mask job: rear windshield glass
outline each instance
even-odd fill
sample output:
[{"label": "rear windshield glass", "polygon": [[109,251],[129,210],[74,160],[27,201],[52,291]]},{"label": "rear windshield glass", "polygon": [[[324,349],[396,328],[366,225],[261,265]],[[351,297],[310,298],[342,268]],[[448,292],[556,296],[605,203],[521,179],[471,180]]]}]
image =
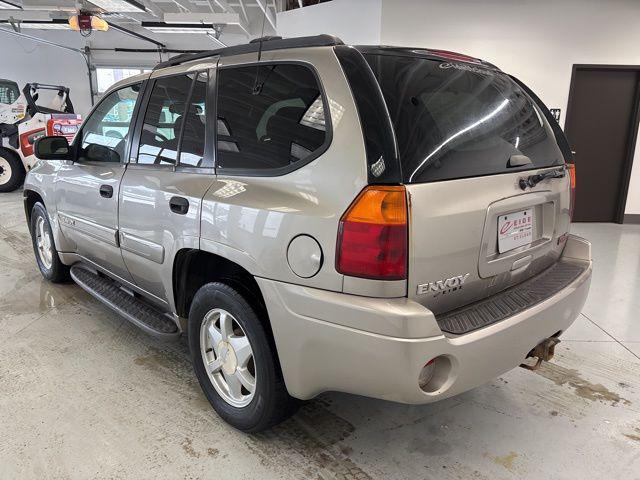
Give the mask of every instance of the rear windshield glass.
[{"label": "rear windshield glass", "polygon": [[540,109],[524,91],[506,74],[470,64],[445,62],[418,57],[364,54],[379,82],[395,129],[405,183],[420,183],[504,173],[559,165],[565,163],[552,130]]}]

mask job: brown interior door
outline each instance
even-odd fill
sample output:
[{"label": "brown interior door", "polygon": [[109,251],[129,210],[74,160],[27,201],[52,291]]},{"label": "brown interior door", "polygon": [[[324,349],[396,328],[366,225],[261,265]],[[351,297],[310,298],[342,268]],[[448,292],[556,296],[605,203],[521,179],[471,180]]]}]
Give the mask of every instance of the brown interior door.
[{"label": "brown interior door", "polygon": [[574,74],[565,130],[572,148],[575,152],[577,182],[574,221],[583,222],[621,222],[629,179],[632,148],[638,126],[637,110],[640,74],[638,70],[610,69],[599,67],[578,67]]}]

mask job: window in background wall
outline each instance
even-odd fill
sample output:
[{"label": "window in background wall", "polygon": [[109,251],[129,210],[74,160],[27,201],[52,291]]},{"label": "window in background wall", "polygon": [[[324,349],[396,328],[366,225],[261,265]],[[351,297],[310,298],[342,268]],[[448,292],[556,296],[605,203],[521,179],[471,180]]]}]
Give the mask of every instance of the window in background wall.
[{"label": "window in background wall", "polygon": [[278,11],[287,11],[303,7],[314,5],[321,3],[325,3],[332,0],[281,0],[277,4]]},{"label": "window in background wall", "polygon": [[123,79],[142,73],[149,72],[151,69],[132,68],[110,67],[97,67],[96,69],[97,87],[98,93],[102,93],[115,83]]}]

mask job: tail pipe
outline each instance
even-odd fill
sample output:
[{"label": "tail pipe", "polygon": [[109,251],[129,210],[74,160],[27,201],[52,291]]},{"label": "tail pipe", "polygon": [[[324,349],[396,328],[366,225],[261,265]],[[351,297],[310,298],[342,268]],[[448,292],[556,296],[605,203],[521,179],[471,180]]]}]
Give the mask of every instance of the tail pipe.
[{"label": "tail pipe", "polygon": [[532,365],[525,363],[520,364],[520,367],[530,370],[537,370],[541,365],[543,361],[548,361],[552,359],[554,355],[555,347],[561,340],[556,336],[554,336],[546,339],[535,347],[528,353],[526,358],[537,358],[536,363]]}]

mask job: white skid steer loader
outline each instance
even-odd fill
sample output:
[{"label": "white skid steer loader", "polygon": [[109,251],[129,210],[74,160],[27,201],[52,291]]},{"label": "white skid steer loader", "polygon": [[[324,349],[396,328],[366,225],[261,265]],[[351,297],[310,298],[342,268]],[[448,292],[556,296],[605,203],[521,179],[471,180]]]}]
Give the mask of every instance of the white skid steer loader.
[{"label": "white skid steer loader", "polygon": [[[69,96],[68,87],[34,83],[27,83],[21,93],[15,81],[0,79],[0,192],[13,191],[21,186],[27,171],[31,169],[37,160],[33,154],[33,144],[37,138],[47,135],[63,135],[71,142],[81,123],[81,116],[74,113],[74,109]],[[48,107],[37,105],[40,90],[52,90],[56,92]]]}]

